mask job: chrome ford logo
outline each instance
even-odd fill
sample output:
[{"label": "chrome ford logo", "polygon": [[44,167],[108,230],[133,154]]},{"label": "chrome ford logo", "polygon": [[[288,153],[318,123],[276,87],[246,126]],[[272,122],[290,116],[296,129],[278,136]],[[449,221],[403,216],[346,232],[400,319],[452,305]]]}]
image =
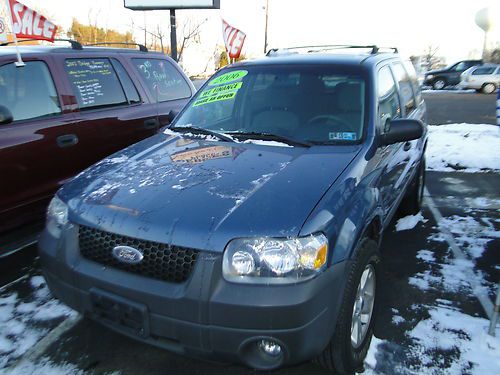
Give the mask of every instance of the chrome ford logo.
[{"label": "chrome ford logo", "polygon": [[138,250],[132,247],[126,246],[117,246],[113,248],[112,253],[115,258],[122,262],[130,264],[137,264],[141,262],[144,257],[142,253]]}]

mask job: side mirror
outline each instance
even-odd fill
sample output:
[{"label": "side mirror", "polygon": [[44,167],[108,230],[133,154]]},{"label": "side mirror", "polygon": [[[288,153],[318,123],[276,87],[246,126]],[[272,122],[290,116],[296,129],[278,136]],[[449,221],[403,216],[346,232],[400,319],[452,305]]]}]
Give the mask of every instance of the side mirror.
[{"label": "side mirror", "polygon": [[381,145],[387,145],[419,139],[423,134],[424,128],[423,124],[420,120],[410,119],[395,119],[390,122],[390,129],[385,134],[381,135]]},{"label": "side mirror", "polygon": [[174,120],[178,113],[177,111],[172,110],[168,113],[167,117],[169,121],[170,124],[173,120]]},{"label": "side mirror", "polygon": [[8,124],[12,122],[13,122],[13,116],[9,109],[7,107],[0,105],[0,125]]}]

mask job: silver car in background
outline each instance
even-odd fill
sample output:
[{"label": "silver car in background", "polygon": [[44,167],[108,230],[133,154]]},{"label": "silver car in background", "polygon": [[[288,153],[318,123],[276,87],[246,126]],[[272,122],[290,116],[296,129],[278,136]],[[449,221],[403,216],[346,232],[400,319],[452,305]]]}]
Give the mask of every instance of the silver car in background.
[{"label": "silver car in background", "polygon": [[474,89],[478,92],[481,92],[485,94],[490,94],[495,92],[500,86],[500,65],[496,64],[486,64],[484,65],[472,67],[465,71],[461,75],[461,80],[459,87],[463,89]]}]

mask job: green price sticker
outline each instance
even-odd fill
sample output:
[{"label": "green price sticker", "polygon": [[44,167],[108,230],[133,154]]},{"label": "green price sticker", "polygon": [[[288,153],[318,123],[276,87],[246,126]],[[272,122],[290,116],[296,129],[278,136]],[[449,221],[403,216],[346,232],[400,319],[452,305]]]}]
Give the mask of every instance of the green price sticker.
[{"label": "green price sticker", "polygon": [[235,70],[237,71],[232,71],[221,75],[216,78],[210,82],[209,81],[208,86],[212,86],[229,83],[230,82],[235,81],[242,78],[248,74],[248,71],[244,70]]},{"label": "green price sticker", "polygon": [[242,86],[242,82],[236,82],[238,83],[233,83],[221,86],[216,87],[206,90],[201,93],[200,97],[203,98],[214,95],[224,93],[224,92],[235,91],[239,90]]},{"label": "green price sticker", "polygon": [[236,95],[236,91],[232,91],[232,92],[223,93],[206,97],[199,99],[198,100],[194,102],[193,107],[195,107],[203,105],[221,101],[233,99]]}]

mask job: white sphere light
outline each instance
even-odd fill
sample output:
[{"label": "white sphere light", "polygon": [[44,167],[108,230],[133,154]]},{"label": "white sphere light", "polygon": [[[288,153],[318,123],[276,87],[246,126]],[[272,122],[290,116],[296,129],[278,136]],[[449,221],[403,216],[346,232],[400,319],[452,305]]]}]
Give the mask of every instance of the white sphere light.
[{"label": "white sphere light", "polygon": [[483,30],[487,32],[494,28],[496,19],[499,17],[500,8],[494,6],[490,6],[482,9],[477,12],[475,17],[475,21],[478,26]]}]

